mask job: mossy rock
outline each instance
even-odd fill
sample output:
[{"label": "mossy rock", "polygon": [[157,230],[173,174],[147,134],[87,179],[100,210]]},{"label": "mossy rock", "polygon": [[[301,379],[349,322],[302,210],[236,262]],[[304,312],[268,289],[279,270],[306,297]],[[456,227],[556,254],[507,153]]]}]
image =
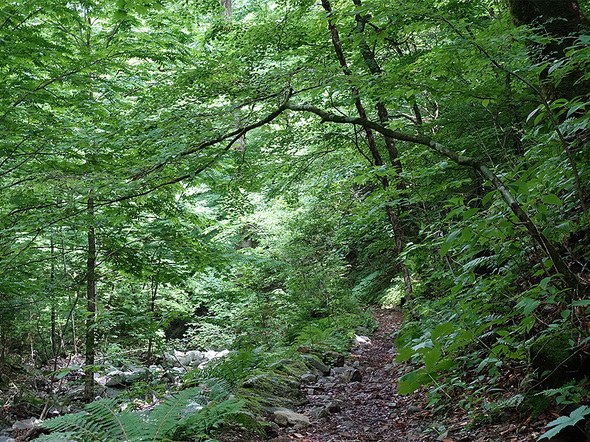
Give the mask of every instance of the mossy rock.
[{"label": "mossy rock", "polygon": [[557,330],[539,338],[530,348],[531,360],[531,364],[537,371],[543,383],[546,387],[558,387],[563,385],[576,377],[576,371],[575,367],[577,360],[573,357],[575,352],[571,345],[571,336],[569,330]]},{"label": "mossy rock", "polygon": [[299,388],[300,384],[293,377],[287,376],[282,376],[275,373],[260,373],[262,374],[257,374],[243,382],[241,388],[252,390],[259,394],[266,394],[279,397],[297,399],[304,395],[302,391]]},{"label": "mossy rock", "polygon": [[274,362],[268,366],[265,370],[270,370],[275,373],[290,376],[296,379],[298,379],[307,372],[307,368],[305,364],[301,361],[297,361],[292,359],[281,359],[275,362]]}]

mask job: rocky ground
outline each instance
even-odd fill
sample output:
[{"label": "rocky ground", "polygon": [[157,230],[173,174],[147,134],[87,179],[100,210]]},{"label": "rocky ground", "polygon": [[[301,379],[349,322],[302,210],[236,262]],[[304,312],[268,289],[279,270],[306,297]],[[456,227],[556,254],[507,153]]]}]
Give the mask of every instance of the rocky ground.
[{"label": "rocky ground", "polygon": [[[463,398],[459,392],[456,399],[457,406],[432,415],[427,406],[425,393],[420,391],[408,396],[397,395],[397,384],[400,377],[416,368],[406,363],[395,362],[396,351],[394,341],[403,319],[402,313],[393,309],[380,309],[375,312],[375,317],[379,324],[377,331],[367,342],[360,342],[346,359],[346,364],[359,370],[359,379],[342,382],[341,375],[332,371],[335,376],[318,377],[317,382],[302,385],[307,397],[307,403],[294,411],[309,418],[309,425],[296,423],[280,427],[272,442],[284,442],[296,440],[303,442],[355,442],[432,441],[455,442],[535,441],[543,434],[545,425],[559,415],[555,409],[546,411],[533,420],[508,412],[493,423],[474,424],[472,420],[457,404]],[[573,442],[589,440],[585,435],[571,435],[554,439],[549,442]]]}]

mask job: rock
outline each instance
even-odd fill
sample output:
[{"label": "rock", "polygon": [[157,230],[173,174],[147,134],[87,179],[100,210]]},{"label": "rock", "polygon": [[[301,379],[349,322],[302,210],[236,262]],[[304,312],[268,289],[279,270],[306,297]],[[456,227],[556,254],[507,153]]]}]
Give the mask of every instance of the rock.
[{"label": "rock", "polygon": [[371,342],[370,338],[363,336],[355,335],[354,340],[356,345],[370,344]]},{"label": "rock", "polygon": [[15,422],[12,426],[12,430],[29,430],[35,427],[37,422],[39,422],[35,419],[25,419],[27,420],[23,420]]},{"label": "rock", "polygon": [[325,377],[319,378],[317,382],[321,384],[329,383],[333,383],[335,381],[335,377],[331,376],[327,376]]},{"label": "rock", "polygon": [[270,437],[277,437],[279,434],[279,429],[280,429],[279,425],[272,421],[265,424],[264,430],[267,436]]},{"label": "rock", "polygon": [[208,362],[214,359],[220,358],[229,354],[229,350],[216,351],[216,350],[199,351],[195,350],[186,352],[186,353],[175,350],[172,354],[168,353],[164,355],[165,359],[173,365],[185,367],[188,366],[202,367]]},{"label": "rock", "polygon": [[197,401],[189,401],[183,409],[182,412],[183,415],[190,415],[194,414],[198,412],[205,407],[199,402]]},{"label": "rock", "polygon": [[125,390],[111,387],[106,387],[105,392],[105,394],[104,392],[106,398],[116,398]]},{"label": "rock", "polygon": [[314,368],[318,370],[323,374],[329,374],[330,372],[330,367],[329,367],[319,360],[313,356],[309,355],[301,355],[301,357],[307,365]]},{"label": "rock", "polygon": [[277,424],[283,426],[293,426],[296,428],[305,428],[311,424],[308,417],[304,415],[300,414],[288,409],[279,409],[273,413],[274,419]]},{"label": "rock", "polygon": [[0,438],[0,442],[16,442],[16,439],[10,437],[2,436]]},{"label": "rock", "polygon": [[106,378],[107,379],[104,385],[107,387],[112,387],[127,386],[132,384],[140,380],[145,377],[145,369],[136,369],[131,371],[127,371],[115,370],[107,373]]},{"label": "rock", "polygon": [[327,410],[323,407],[315,407],[310,410],[309,411],[308,413],[310,417],[318,419],[327,417],[328,415]]},{"label": "rock", "polygon": [[264,397],[266,403],[274,404],[278,404],[290,406],[293,402],[298,402],[305,397],[303,391],[299,388],[300,384],[286,376],[282,376],[278,375],[274,376],[270,373],[258,374],[242,382],[241,388],[248,389],[248,396],[254,394]]},{"label": "rock", "polygon": [[335,400],[331,401],[326,404],[326,408],[329,412],[333,413],[337,413],[341,411],[342,402],[338,400]]},{"label": "rock", "polygon": [[335,367],[341,367],[345,365],[345,360],[344,355],[331,351],[329,351],[324,354],[323,359],[324,363],[325,363],[330,366]]},{"label": "rock", "polygon": [[302,375],[300,379],[302,385],[308,385],[316,383],[318,379],[318,376],[314,374],[308,373],[303,375]]},{"label": "rock", "polygon": [[345,366],[343,367],[336,367],[331,369],[331,375],[335,377],[337,382],[345,383],[356,382],[362,382],[362,376],[360,371],[352,367]]}]

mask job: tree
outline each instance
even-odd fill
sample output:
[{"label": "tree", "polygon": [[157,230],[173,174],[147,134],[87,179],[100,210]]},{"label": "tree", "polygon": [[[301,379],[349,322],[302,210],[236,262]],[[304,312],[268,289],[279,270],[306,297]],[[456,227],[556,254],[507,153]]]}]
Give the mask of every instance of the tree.
[{"label": "tree", "polygon": [[587,96],[590,92],[590,85],[580,69],[575,69],[568,73],[566,77],[556,81],[549,78],[551,66],[558,62],[563,63],[566,59],[567,50],[575,44],[577,39],[590,25],[577,1],[568,1],[564,0],[552,1],[507,0],[511,15],[518,26],[529,25],[540,38],[540,43],[534,43],[531,47],[534,59],[545,66],[541,74],[541,80],[543,84],[545,96],[551,100],[562,98],[570,100],[579,96]]}]

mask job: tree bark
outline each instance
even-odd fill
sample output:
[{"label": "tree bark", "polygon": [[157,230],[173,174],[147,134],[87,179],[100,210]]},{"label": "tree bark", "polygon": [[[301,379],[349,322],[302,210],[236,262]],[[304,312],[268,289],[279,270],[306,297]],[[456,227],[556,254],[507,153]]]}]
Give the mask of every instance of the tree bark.
[{"label": "tree bark", "polygon": [[[386,206],[387,214],[394,231],[396,249],[396,253],[398,257],[398,264],[401,270],[404,281],[405,292],[408,299],[411,294],[413,289],[409,270],[403,261],[400,257],[404,248],[403,231],[396,212],[392,206]],[[375,75],[382,75],[382,70],[375,58],[375,54],[371,49],[364,38],[365,20],[360,14],[356,14],[355,18],[357,25],[355,29],[360,38],[359,47],[362,56],[370,72]],[[383,135],[389,159],[391,165],[398,175],[396,182],[396,187],[400,192],[404,192],[406,188],[401,178],[401,174],[403,170],[398,150],[394,139],[386,135]],[[379,119],[381,124],[385,124],[389,119],[388,111],[384,103],[379,100],[376,105]],[[361,0],[352,0],[356,6],[362,6]]]},{"label": "tree bark", "polygon": [[95,332],[96,326],[96,258],[96,232],[93,224],[94,222],[95,210],[94,199],[90,193],[87,202],[87,213],[89,220],[87,239],[88,243],[86,278],[86,293],[87,313],[86,324],[85,355],[85,387],[84,396],[87,401],[92,401],[94,396],[94,376],[95,354],[96,336]]}]

